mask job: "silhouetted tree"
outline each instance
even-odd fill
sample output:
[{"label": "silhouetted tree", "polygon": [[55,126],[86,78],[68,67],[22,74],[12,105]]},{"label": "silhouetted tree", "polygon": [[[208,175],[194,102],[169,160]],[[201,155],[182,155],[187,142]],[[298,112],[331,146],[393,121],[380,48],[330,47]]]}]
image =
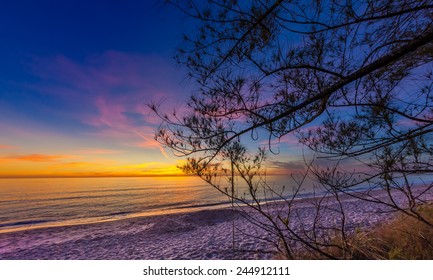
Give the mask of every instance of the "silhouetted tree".
[{"label": "silhouetted tree", "polygon": [[[344,194],[360,199],[385,205],[432,225],[417,210],[423,194],[432,186],[426,176],[433,173],[433,95],[433,1],[409,0],[286,0],[233,1],[229,0],[185,1],[168,1],[192,18],[196,27],[191,34],[184,35],[184,46],[177,51],[177,62],[185,66],[196,87],[185,112],[162,113],[157,104],[150,107],[162,118],[163,122],[156,135],[157,140],[178,155],[187,157],[187,164],[182,167],[186,173],[198,175],[227,195],[262,212],[256,179],[261,177],[259,169],[266,155],[262,140],[268,138],[271,153],[271,143],[289,134],[296,135],[301,142],[316,153],[316,163],[307,164],[306,174],[312,174],[325,193],[338,197]],[[273,229],[283,241],[287,256],[292,257],[288,234],[320,254],[327,254],[323,249],[324,241],[308,234],[296,237],[289,226],[288,216],[266,214]],[[215,179],[220,174],[229,174],[232,186],[235,173],[246,182],[249,190],[247,195],[235,195]],[[245,143],[254,139],[259,151],[253,156]],[[343,208],[340,208],[341,236],[345,239],[345,218]],[[373,189],[385,189],[388,195],[384,198],[376,198]],[[267,191],[292,203],[290,199],[266,186]],[[425,189],[412,188],[416,184],[425,184]],[[403,193],[404,201],[394,198]],[[369,188],[354,191],[359,186]]]}]

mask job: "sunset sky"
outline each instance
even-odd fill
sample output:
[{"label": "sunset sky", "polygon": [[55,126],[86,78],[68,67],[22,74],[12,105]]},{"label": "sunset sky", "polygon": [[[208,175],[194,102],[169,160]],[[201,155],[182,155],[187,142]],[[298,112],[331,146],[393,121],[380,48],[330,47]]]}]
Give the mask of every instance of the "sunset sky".
[{"label": "sunset sky", "polygon": [[[49,1],[45,0],[31,1],[20,0],[2,3],[0,17],[0,177],[67,176],[129,176],[182,174],[175,167],[182,159],[176,157],[153,140],[153,135],[160,120],[150,113],[147,104],[153,101],[164,100],[166,106],[180,108],[192,89],[191,83],[186,80],[184,70],[175,65],[172,57],[186,26],[180,13],[152,1]],[[282,154],[274,158],[268,167],[284,171],[298,165],[300,151],[292,146],[294,139],[285,139],[279,145]]]}]

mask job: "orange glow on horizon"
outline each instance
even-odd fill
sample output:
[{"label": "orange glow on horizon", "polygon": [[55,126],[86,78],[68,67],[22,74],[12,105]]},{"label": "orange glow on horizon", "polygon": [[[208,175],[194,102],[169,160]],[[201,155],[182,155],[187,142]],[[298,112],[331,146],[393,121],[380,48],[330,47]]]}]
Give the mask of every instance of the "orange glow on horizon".
[{"label": "orange glow on horizon", "polygon": [[93,171],[71,172],[39,172],[29,171],[25,172],[21,171],[17,172],[0,172],[0,178],[52,178],[63,177],[67,178],[76,177],[158,177],[187,176],[180,171],[177,172],[165,171],[161,171],[153,173],[149,172],[112,172],[97,172]]},{"label": "orange glow on horizon", "polygon": [[51,177],[129,177],[172,176],[183,176],[182,171],[176,167],[181,162],[179,161],[173,163],[161,162],[148,162],[131,165],[123,165],[119,162],[115,160],[94,157],[88,158],[80,156],[62,155],[34,154],[23,154],[19,155],[11,155],[0,157],[0,178],[28,178]]},{"label": "orange glow on horizon", "polygon": [[[158,177],[187,176],[177,167],[185,163],[185,160],[167,160],[159,158],[163,161],[145,161],[156,156],[143,154],[143,156],[123,155],[121,150],[99,149],[81,149],[81,154],[65,153],[55,153],[51,154],[37,153],[25,153],[0,155],[0,178],[60,178],[97,177]],[[263,172],[268,175],[279,175],[288,174],[294,171],[270,164],[264,168]]]}]

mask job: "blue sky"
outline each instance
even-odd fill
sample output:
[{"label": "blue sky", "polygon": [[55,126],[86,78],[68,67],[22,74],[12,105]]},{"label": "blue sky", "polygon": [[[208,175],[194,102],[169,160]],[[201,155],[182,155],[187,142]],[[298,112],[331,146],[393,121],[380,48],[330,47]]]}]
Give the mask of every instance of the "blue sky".
[{"label": "blue sky", "polygon": [[[169,6],[162,5],[160,1],[10,1],[3,3],[0,12],[0,104],[0,177],[41,176],[111,176],[179,174],[174,166],[183,160],[175,157],[153,140],[153,135],[160,120],[150,113],[147,104],[153,101],[165,100],[166,106],[171,107],[179,106],[189,95],[192,85],[186,81],[184,70],[176,66],[172,57],[182,38],[182,30],[186,29],[183,15]],[[293,140],[284,140],[282,145],[292,145]]]}]

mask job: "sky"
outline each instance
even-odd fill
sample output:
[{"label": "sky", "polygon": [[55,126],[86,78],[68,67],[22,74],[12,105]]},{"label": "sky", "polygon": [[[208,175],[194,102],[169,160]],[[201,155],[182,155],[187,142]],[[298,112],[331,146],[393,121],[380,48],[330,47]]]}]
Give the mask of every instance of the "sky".
[{"label": "sky", "polygon": [[[18,0],[2,3],[0,17],[0,177],[116,176],[181,175],[176,166],[184,159],[176,157],[152,139],[160,120],[146,107],[150,102],[163,100],[170,107],[181,107],[191,91],[191,86],[186,80],[184,70],[176,65],[172,58],[182,36],[183,18],[179,12],[156,1],[127,0],[123,1],[49,1],[45,0],[33,1]],[[288,163],[281,159],[274,162],[275,166],[283,166]]]}]

